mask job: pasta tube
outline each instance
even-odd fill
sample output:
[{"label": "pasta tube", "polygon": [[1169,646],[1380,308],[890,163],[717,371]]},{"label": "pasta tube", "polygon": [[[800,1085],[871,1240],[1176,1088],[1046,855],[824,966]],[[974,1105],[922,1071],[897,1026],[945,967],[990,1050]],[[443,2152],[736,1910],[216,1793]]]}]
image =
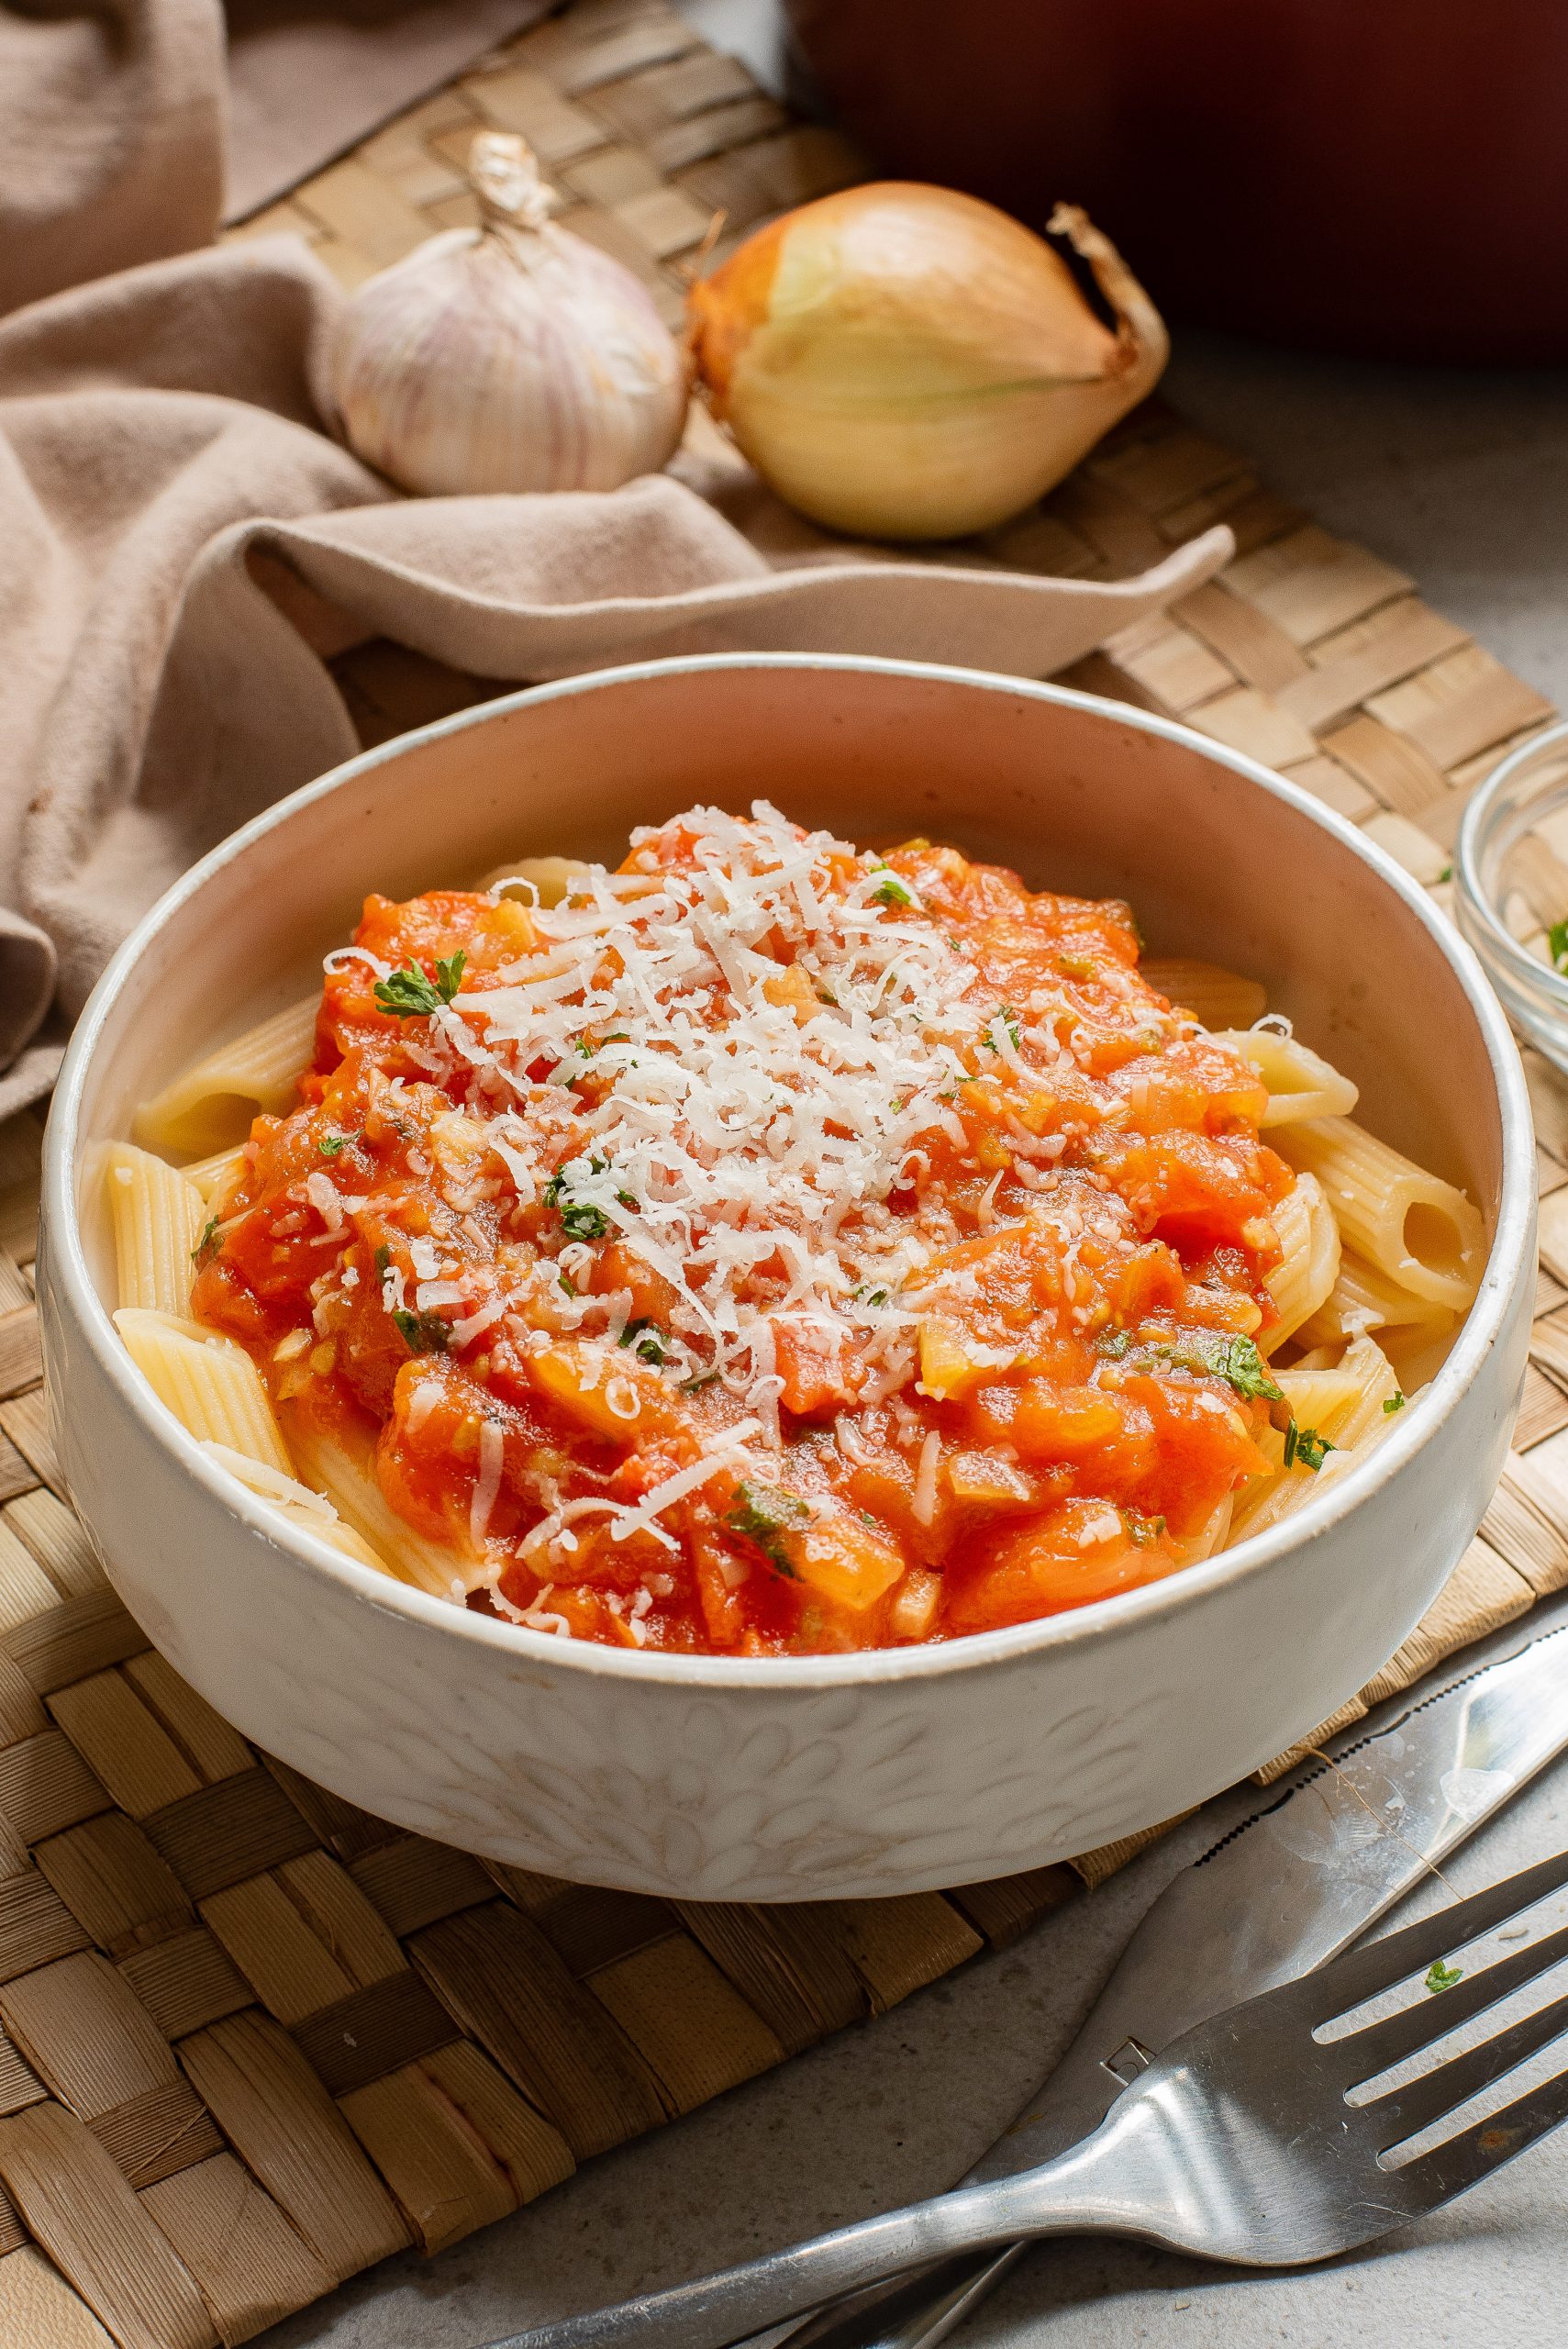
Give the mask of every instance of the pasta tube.
[{"label": "pasta tube", "polygon": [[1273,1372],[1297,1428],[1310,1428],[1331,1446],[1318,1470],[1300,1462],[1284,1466],[1286,1438],[1278,1430],[1266,1430],[1258,1441],[1278,1469],[1273,1477],[1257,1479],[1237,1495],[1230,1537],[1232,1543],[1266,1531],[1307,1500],[1326,1475],[1341,1473],[1350,1461],[1372,1448],[1387,1431],[1391,1415],[1385,1408],[1399,1392],[1395,1374],[1379,1348],[1364,1336],[1349,1348],[1337,1368]]},{"label": "pasta tube", "polygon": [[139,1109],[133,1129],[138,1141],[150,1147],[198,1156],[221,1151],[245,1138],[257,1113],[279,1114],[294,1101],[298,1074],[312,1060],[318,994],[289,1007],[222,1046],[175,1080]]},{"label": "pasta tube", "polygon": [[1144,958],[1140,964],[1140,974],[1146,983],[1175,1006],[1190,1011],[1202,1026],[1219,1032],[1247,1029],[1267,1009],[1266,989],[1258,982],[1218,965],[1185,958]]},{"label": "pasta tube", "polygon": [[210,1211],[221,1213],[231,1187],[245,1165],[244,1144],[236,1144],[185,1165],[180,1171],[183,1178],[201,1194]]},{"label": "pasta tube", "polygon": [[1283,1252],[1281,1261],[1264,1282],[1281,1319],[1266,1337],[1271,1351],[1296,1332],[1331,1295],[1340,1270],[1341,1249],[1339,1227],[1318,1177],[1308,1174],[1300,1175],[1292,1190],[1274,1210],[1273,1219]]},{"label": "pasta tube", "polygon": [[1267,1028],[1217,1031],[1214,1041],[1227,1045],[1251,1063],[1271,1097],[1259,1124],[1266,1129],[1285,1121],[1346,1115],[1356,1107],[1359,1088],[1332,1064],[1291,1036]]},{"label": "pasta tube", "polygon": [[119,1305],[183,1318],[189,1310],[194,1270],[193,1258],[207,1217],[205,1203],[196,1186],[161,1160],[128,1143],[115,1143],[104,1152],[104,1175],[116,1249]]},{"label": "pasta tube", "polygon": [[479,884],[480,890],[518,898],[525,904],[548,908],[558,905],[569,891],[575,876],[592,869],[581,860],[550,855],[523,859],[497,868]]},{"label": "pasta tube", "polygon": [[1435,1339],[1447,1334],[1456,1319],[1452,1308],[1415,1295],[1348,1248],[1341,1252],[1338,1275],[1328,1297],[1297,1330],[1299,1340],[1310,1345],[1334,1344],[1373,1329],[1407,1330]]},{"label": "pasta tube", "polygon": [[375,1476],[373,1450],[368,1444],[359,1457],[296,1413],[290,1434],[306,1480],[332,1502],[340,1519],[366,1542],[377,1564],[399,1578],[436,1597],[459,1599],[486,1578],[485,1561],[464,1557],[452,1548],[422,1536],[393,1510]]},{"label": "pasta tube", "polygon": [[293,1464],[282,1439],[260,1371],[241,1347],[191,1322],[158,1310],[122,1308],[114,1319],[128,1352],[161,1402],[198,1442],[221,1444],[292,1477]]},{"label": "pasta tube", "polygon": [[250,1458],[222,1443],[207,1442],[201,1447],[218,1465],[258,1497],[271,1505],[290,1526],[311,1532],[346,1554],[382,1572],[391,1572],[386,1564],[352,1528],[343,1522],[328,1498],[270,1465]]},{"label": "pasta tube", "polygon": [[1462,1310],[1469,1305],[1478,1285],[1485,1257],[1485,1231],[1480,1213],[1462,1190],[1424,1170],[1345,1117],[1283,1124],[1273,1132],[1273,1145],[1299,1171],[1315,1173],[1323,1185],[1345,1240],[1388,1278],[1432,1303]]}]

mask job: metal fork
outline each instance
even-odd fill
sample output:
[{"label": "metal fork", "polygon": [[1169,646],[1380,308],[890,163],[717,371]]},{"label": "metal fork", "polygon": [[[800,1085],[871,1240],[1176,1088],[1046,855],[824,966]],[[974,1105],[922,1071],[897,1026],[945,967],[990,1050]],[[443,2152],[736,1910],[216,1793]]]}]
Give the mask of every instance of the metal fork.
[{"label": "metal fork", "polygon": [[[1552,2078],[1409,2159],[1399,2151],[1568,2030],[1568,1993],[1396,2087],[1379,2081],[1568,1955],[1568,1925],[1477,1971],[1440,1967],[1440,1963],[1568,1884],[1567,1852],[1427,1920],[1229,2010],[1182,2037],[1136,2077],[1091,2138],[1040,2167],[898,2210],[689,2283],[489,2344],[500,2349],[714,2349],[917,2266],[1035,2236],[1102,2232],[1251,2266],[1292,2266],[1352,2249],[1451,2200],[1568,2119],[1568,2051]],[[1442,1992],[1328,2040],[1315,2034],[1415,1975]],[[1347,2099],[1371,2082],[1365,2101]]]}]

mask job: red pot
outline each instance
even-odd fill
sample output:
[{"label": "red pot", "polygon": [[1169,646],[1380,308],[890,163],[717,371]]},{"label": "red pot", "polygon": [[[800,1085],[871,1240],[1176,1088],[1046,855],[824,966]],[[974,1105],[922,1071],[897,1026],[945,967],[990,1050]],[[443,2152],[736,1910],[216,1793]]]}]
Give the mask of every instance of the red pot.
[{"label": "red pot", "polygon": [[1543,361],[1568,358],[1568,0],[788,0],[800,44],[840,119],[884,172],[963,187],[1039,224],[1061,196],[1084,204],[1170,314],[1296,343],[1385,355],[1470,361]]}]

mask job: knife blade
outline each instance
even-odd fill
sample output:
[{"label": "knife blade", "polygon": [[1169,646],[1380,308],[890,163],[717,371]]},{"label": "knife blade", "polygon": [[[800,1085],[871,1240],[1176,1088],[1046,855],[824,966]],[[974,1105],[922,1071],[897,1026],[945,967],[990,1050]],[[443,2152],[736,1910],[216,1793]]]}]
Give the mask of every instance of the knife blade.
[{"label": "knife blade", "polygon": [[[1092,2132],[1127,2084],[1175,2037],[1229,2007],[1325,1963],[1355,1940],[1568,1745],[1568,1596],[1454,1657],[1436,1683],[1389,1699],[1324,1748],[1329,1761],[1308,1761],[1176,1877],[1150,1907],[1073,2043],[1008,2128],[960,2182],[983,2183],[1038,2165]],[[1022,2255],[1017,2246],[980,2261],[955,2262],[825,2310],[777,2341],[792,2349],[936,2349]]]}]

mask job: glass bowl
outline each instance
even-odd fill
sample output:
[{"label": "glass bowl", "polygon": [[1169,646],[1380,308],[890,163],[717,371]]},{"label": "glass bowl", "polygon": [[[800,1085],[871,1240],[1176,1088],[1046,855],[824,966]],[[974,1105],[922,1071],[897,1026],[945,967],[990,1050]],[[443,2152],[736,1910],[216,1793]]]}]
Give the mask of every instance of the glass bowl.
[{"label": "glass bowl", "polygon": [[1460,930],[1476,952],[1512,1022],[1560,1068],[1568,1074],[1568,721],[1552,726],[1505,759],[1471,800],[1462,821],[1455,855],[1455,911]]}]

